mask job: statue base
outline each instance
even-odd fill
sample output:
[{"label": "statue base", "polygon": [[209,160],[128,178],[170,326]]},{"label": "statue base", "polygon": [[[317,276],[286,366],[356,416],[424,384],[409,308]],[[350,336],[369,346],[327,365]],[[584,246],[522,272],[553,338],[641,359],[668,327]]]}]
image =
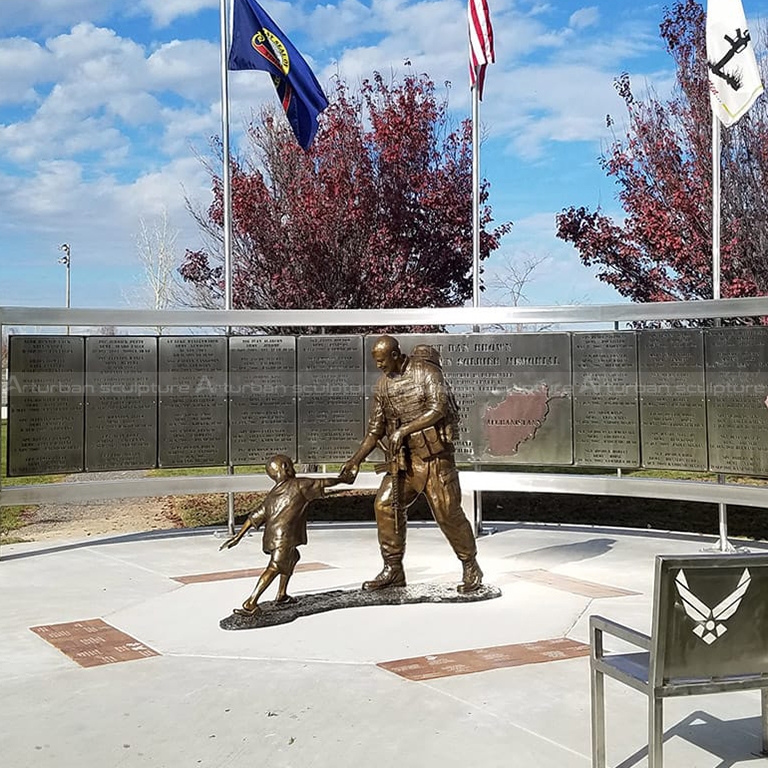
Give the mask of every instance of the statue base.
[{"label": "statue base", "polygon": [[459,593],[454,585],[442,584],[417,584],[411,586],[386,588],[372,591],[365,591],[361,589],[339,590],[295,596],[292,602],[276,603],[269,601],[260,604],[258,613],[252,616],[245,616],[234,613],[218,622],[223,630],[253,629],[290,623],[298,618],[338,609],[358,607],[423,603],[467,603],[493,599],[501,596],[500,588],[485,584],[475,591],[464,594]]}]

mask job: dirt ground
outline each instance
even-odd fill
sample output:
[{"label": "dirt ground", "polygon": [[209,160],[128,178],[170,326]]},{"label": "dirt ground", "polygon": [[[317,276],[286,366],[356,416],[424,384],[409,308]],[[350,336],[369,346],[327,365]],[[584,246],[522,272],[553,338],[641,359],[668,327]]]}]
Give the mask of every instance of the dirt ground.
[{"label": "dirt ground", "polygon": [[[74,539],[97,535],[134,533],[143,531],[181,527],[181,522],[174,515],[170,497],[148,497],[128,499],[107,499],[83,503],[48,504],[30,508],[24,515],[25,525],[13,532],[13,537],[18,540],[35,541]],[[83,473],[66,477],[66,482],[85,482],[95,480],[121,479],[143,473],[125,472],[101,472],[97,474]]]},{"label": "dirt ground", "polygon": [[[650,499],[549,494],[509,493],[483,493],[484,520],[518,521],[610,526],[718,534],[718,505]],[[23,526],[11,532],[12,540],[35,541],[60,540],[184,527],[181,516],[185,516],[188,525],[222,524],[226,517],[224,497],[211,497],[193,499],[192,508],[201,508],[199,513],[190,514],[185,507],[185,497],[157,497],[126,499],[108,499],[81,504],[51,504],[38,506],[25,513]],[[310,520],[373,521],[373,497],[367,493],[351,491],[314,502],[310,512]],[[768,509],[728,507],[729,534],[768,541]],[[97,474],[83,473],[67,477],[68,482],[84,482],[96,479],[121,479],[147,473],[137,472],[106,472]],[[421,498],[409,511],[409,520],[431,520],[431,514]],[[240,519],[251,510],[247,506],[256,502],[246,496],[236,496],[236,509]]]},{"label": "dirt ground", "polygon": [[38,507],[29,517],[30,522],[14,532],[15,538],[30,541],[58,540],[82,538],[94,535],[121,534],[177,527],[181,527],[179,523],[167,516],[167,500],[163,498],[143,498],[105,501],[85,504],[47,505]]}]

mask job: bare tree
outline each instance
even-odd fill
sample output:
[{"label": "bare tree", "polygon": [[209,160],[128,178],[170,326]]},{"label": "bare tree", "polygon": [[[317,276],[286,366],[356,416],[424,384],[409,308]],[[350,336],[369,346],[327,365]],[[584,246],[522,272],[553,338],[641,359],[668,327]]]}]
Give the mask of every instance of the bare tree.
[{"label": "bare tree", "polygon": [[[177,242],[179,231],[170,225],[167,210],[163,209],[162,213],[149,223],[143,217],[139,219],[140,228],[136,238],[137,256],[142,266],[143,285],[125,297],[129,304],[145,306],[157,310],[164,310],[179,306],[183,303],[181,298],[185,292],[178,277],[178,269],[181,262],[181,257],[177,249]],[[162,335],[163,326],[156,326],[157,332]]]},{"label": "bare tree", "polygon": [[[526,292],[527,288],[536,277],[535,273],[546,261],[548,257],[527,255],[522,260],[506,255],[502,261],[500,267],[490,282],[489,286],[499,298],[497,303],[502,306],[518,307],[528,303]],[[517,332],[536,331],[545,330],[551,326],[518,323],[511,327]],[[509,330],[509,326],[494,325],[493,327],[502,330]]]}]

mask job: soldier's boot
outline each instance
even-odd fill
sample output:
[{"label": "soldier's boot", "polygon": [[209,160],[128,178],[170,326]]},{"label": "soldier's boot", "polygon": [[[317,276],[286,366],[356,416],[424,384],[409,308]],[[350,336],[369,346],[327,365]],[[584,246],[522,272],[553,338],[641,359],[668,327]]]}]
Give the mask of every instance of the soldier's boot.
[{"label": "soldier's boot", "polygon": [[462,583],[457,586],[457,591],[463,594],[475,591],[481,586],[483,574],[477,562],[476,558],[473,557],[467,560],[462,561],[463,571]]},{"label": "soldier's boot", "polygon": [[362,589],[368,591],[372,591],[389,587],[402,587],[406,585],[405,573],[402,564],[402,557],[388,557],[381,572],[374,579],[363,582]]}]

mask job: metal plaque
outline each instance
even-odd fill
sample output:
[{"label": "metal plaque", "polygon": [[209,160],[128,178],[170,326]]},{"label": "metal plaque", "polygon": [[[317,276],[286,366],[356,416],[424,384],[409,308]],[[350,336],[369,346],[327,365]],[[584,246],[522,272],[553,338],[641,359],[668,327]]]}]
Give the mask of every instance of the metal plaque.
[{"label": "metal plaque", "polygon": [[665,468],[689,470],[707,470],[706,407],[702,332],[696,329],[642,330],[638,334],[641,440],[642,466],[648,468]]},{"label": "metal plaque", "polygon": [[284,454],[296,459],[297,404],[296,393],[296,337],[260,336],[235,337],[229,340],[230,382],[229,388],[230,440],[230,462],[235,465],[265,463],[276,454]]},{"label": "metal plaque", "polygon": [[447,337],[442,349],[443,366],[464,415],[461,439],[471,445],[474,460],[482,463],[571,464],[573,460],[570,368],[571,364],[570,336],[566,333],[522,334],[471,334]]},{"label": "metal plaque", "polygon": [[636,334],[631,332],[572,333],[574,439],[575,464],[582,466],[617,467],[638,467],[640,462],[639,415]]},{"label": "metal plaque", "polygon": [[85,338],[86,379],[85,424],[85,467],[87,471],[153,468],[157,463],[157,337],[108,336]]},{"label": "metal plaque", "polygon": [[84,471],[84,451],[83,428],[85,384],[84,379],[84,341],[82,336],[36,336],[12,335],[9,340],[8,417],[8,452],[7,475],[15,476]]},{"label": "metal plaque", "polygon": [[320,463],[346,460],[353,454],[365,434],[363,382],[363,347],[362,336],[299,336],[298,343],[298,456],[301,463]]},{"label": "metal plaque", "polygon": [[711,471],[755,475],[768,475],[768,409],[765,404],[768,393],[768,327],[725,327],[705,330],[705,348],[707,397],[707,419],[709,442],[709,466]]},{"label": "metal plaque", "polygon": [[162,467],[191,467],[225,465],[227,461],[227,338],[222,336],[164,337],[159,338],[159,367],[158,464]]}]

